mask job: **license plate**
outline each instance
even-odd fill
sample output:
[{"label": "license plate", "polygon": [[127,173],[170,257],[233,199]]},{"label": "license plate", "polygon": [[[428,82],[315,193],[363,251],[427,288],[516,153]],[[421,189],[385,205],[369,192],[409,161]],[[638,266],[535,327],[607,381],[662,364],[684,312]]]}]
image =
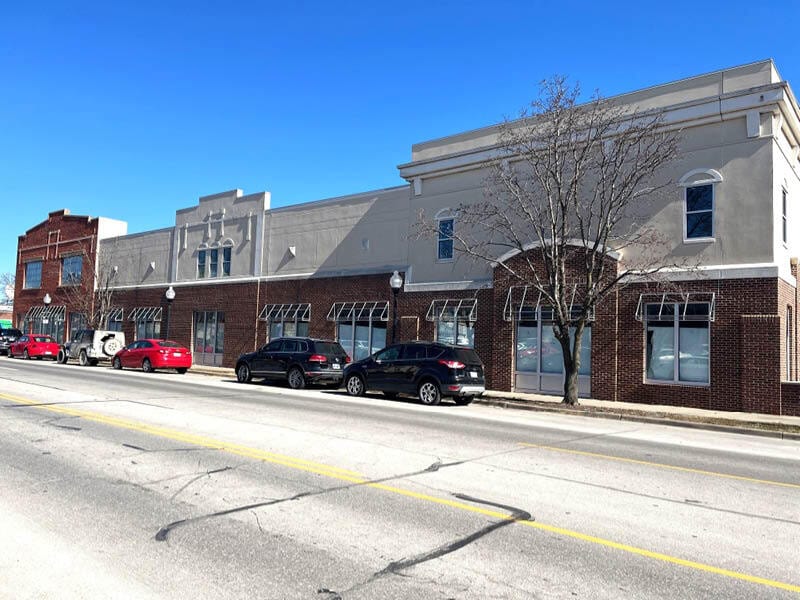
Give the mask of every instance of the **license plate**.
[{"label": "license plate", "polygon": [[334,363],[331,365],[333,370],[339,370],[341,369],[341,365],[337,363]]},{"label": "license plate", "polygon": [[476,371],[470,371],[470,373],[469,374],[471,378],[478,378],[478,372]]},{"label": "license plate", "polygon": [[181,357],[182,355],[182,353],[178,352],[173,353],[173,356],[176,357]]},{"label": "license plate", "polygon": [[53,353],[50,351],[45,351],[45,355],[50,355]]}]

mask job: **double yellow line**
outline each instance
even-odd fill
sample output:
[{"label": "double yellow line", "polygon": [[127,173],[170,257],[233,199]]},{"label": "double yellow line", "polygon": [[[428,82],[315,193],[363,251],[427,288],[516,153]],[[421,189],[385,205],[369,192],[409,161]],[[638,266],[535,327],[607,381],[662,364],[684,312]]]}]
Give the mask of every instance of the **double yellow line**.
[{"label": "double yellow line", "polygon": [[[349,470],[230,443],[183,432],[76,409],[64,405],[42,404],[36,401],[7,394],[0,392],[0,398],[22,405],[103,424],[237,455],[320,475],[334,479],[362,485],[394,494],[414,499],[500,519],[509,519],[509,514],[461,502],[420,493],[380,483],[371,483],[361,475]],[[520,525],[663,562],[772,588],[800,593],[800,586],[695,562],[563,528],[527,520],[517,520]],[[549,449],[558,448],[539,446]]]}]

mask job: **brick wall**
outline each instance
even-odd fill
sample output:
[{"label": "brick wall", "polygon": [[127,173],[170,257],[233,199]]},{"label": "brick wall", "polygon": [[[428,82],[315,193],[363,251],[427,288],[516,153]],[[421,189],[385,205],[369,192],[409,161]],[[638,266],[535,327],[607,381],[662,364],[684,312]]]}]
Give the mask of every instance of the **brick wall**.
[{"label": "brick wall", "polygon": [[[81,287],[86,295],[92,293],[94,283],[90,276],[91,269],[89,265],[95,261],[98,220],[89,217],[69,215],[67,210],[51,212],[47,220],[32,228],[18,238],[14,309],[15,315],[25,315],[33,306],[43,306],[43,299],[46,293],[50,295],[53,306],[66,305],[70,299],[61,284],[61,260],[63,256],[81,252],[85,253],[83,262]],[[25,289],[25,266],[27,261],[42,260],[42,279],[40,288]],[[68,305],[66,317],[67,321],[70,310]]]}]

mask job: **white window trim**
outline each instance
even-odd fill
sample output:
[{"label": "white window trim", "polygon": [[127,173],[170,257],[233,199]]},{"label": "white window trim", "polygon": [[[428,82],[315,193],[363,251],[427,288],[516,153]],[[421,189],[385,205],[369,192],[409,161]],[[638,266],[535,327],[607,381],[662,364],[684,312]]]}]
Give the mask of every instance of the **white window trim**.
[{"label": "white window trim", "polygon": [[[23,290],[34,289],[41,289],[42,284],[43,272],[43,265],[44,261],[41,259],[35,259],[23,262],[25,266],[23,270]],[[40,268],[39,285],[34,287],[28,285],[28,278],[27,273],[28,265],[34,263],[40,263]]]},{"label": "white window trim", "polygon": [[[436,263],[452,263],[455,259],[455,248],[454,239],[456,219],[454,215],[447,214],[449,215],[439,216],[437,214],[436,221],[437,226],[436,249]],[[452,256],[449,258],[441,258],[439,255],[439,242],[444,241],[440,236],[440,227],[441,221],[452,220],[453,224],[452,229],[453,234],[448,238],[452,245]]]},{"label": "white window trim", "polygon": [[781,187],[781,221],[780,225],[781,229],[781,236],[783,247],[788,249],[788,243],[789,221],[788,217],[789,199],[787,187],[785,185]]},{"label": "white window trim", "polygon": [[[723,181],[722,174],[713,169],[700,168],[691,170],[682,176],[677,185],[682,188],[682,212],[683,244],[715,242],[716,229],[715,222],[717,184]],[[687,215],[690,214],[687,210],[687,200],[686,195],[688,188],[693,187],[703,186],[706,185],[711,185],[712,189],[711,208],[710,210],[712,219],[711,224],[712,235],[710,237],[692,238],[687,238]],[[694,178],[699,175],[705,175],[708,177],[702,178]],[[695,212],[707,212],[705,211],[692,211],[691,215]]]},{"label": "white window trim", "polygon": [[[693,382],[680,380],[679,358],[680,354],[679,337],[680,330],[679,325],[681,321],[679,318],[680,312],[676,307],[683,302],[672,302],[674,308],[673,327],[673,348],[676,354],[673,359],[673,379],[669,380],[647,379],[647,326],[648,322],[646,318],[643,319],[644,333],[643,364],[643,380],[645,384],[650,385],[684,386],[693,387],[707,388],[711,386],[711,373],[712,369],[711,360],[711,321],[707,321],[708,325],[707,332],[709,352],[708,377],[708,382]],[[646,306],[644,310],[646,312]]]}]

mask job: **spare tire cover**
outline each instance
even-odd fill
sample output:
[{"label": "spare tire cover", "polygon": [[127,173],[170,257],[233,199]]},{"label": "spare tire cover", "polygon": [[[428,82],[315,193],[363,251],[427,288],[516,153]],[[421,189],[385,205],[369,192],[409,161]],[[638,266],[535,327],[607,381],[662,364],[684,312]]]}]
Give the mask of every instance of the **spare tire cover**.
[{"label": "spare tire cover", "polygon": [[104,353],[109,356],[115,355],[121,348],[121,343],[117,339],[112,337],[104,341],[102,349]]}]

